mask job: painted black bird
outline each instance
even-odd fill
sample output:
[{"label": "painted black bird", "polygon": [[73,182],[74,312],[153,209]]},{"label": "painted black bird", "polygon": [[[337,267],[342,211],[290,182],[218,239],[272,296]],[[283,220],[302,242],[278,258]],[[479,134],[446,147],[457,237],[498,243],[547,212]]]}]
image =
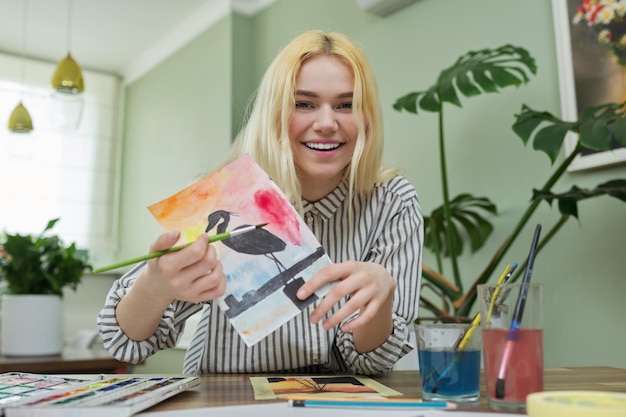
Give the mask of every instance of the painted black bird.
[{"label": "painted black bird", "polygon": [[[275,262],[279,272],[283,271],[287,268],[275,257],[274,252],[279,252],[285,249],[286,245],[284,241],[273,234],[262,228],[258,228],[249,232],[223,240],[222,243],[236,252],[253,255],[264,255]],[[217,226],[217,233],[225,233],[231,216],[236,214],[223,210],[218,210],[208,215],[208,224],[204,232],[208,232]],[[250,225],[240,225],[232,231],[242,228]]]}]

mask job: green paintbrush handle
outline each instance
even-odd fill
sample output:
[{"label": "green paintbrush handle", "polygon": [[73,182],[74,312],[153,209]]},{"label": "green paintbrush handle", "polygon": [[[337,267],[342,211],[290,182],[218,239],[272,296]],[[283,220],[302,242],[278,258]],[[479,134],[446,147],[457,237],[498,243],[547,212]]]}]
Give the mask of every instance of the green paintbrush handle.
[{"label": "green paintbrush handle", "polygon": [[[142,256],[137,257],[130,259],[104,267],[91,270],[95,274],[108,271],[122,267],[134,264],[142,261],[152,259],[170,253],[178,251],[186,247],[190,246],[193,242],[191,242],[186,244],[173,247],[169,249],[161,251],[153,252],[149,254]],[[230,233],[226,232],[210,236],[208,239],[209,243],[213,243],[213,242],[226,239],[240,233]],[[254,227],[250,229],[250,230],[254,230]]]}]

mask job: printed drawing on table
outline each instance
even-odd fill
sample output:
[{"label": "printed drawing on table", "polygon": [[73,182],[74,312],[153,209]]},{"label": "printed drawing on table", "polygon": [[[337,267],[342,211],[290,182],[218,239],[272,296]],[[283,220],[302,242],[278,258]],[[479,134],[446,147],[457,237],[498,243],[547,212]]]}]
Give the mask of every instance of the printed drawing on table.
[{"label": "printed drawing on table", "polygon": [[181,242],[190,242],[205,231],[209,234],[231,232],[240,227],[267,223],[264,227],[213,243],[228,279],[225,295],[218,300],[218,304],[248,346],[252,346],[328,292],[327,286],[305,300],[299,300],[296,296],[297,289],[321,268],[331,263],[320,244],[282,192],[250,156],[244,155],[208,176],[190,185],[174,195],[147,207],[165,231],[181,230]]},{"label": "printed drawing on table", "polygon": [[292,395],[305,396],[320,396],[361,397],[402,395],[400,393],[368,377],[351,375],[294,376],[249,377],[257,400],[270,399],[275,399]]}]

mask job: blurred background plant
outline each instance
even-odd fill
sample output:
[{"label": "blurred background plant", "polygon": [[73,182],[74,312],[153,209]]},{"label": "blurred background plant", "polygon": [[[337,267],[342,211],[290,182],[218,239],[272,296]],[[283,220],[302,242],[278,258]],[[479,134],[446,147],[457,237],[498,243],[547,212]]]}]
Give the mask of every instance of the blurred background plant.
[{"label": "blurred background plant", "polygon": [[75,291],[85,272],[91,269],[86,252],[78,250],[74,243],[67,245],[56,235],[48,233],[60,219],[56,218],[49,221],[43,231],[38,235],[11,233],[3,232],[0,236],[0,294],[24,295],[41,294],[52,294],[63,298],[63,289],[68,288]]},{"label": "blurred background plant", "polygon": [[[462,56],[451,66],[443,70],[434,84],[427,90],[409,93],[397,99],[393,107],[398,111],[406,111],[417,115],[419,110],[438,113],[440,175],[443,204],[425,216],[425,247],[435,255],[437,267],[423,266],[423,287],[431,290],[420,295],[420,307],[429,312],[429,316],[421,315],[419,321],[467,322],[475,302],[477,285],[496,279],[501,272],[498,268],[505,255],[531,219],[542,200],[552,206],[555,201],[560,214],[550,227],[544,226],[544,233],[538,247],[539,253],[571,217],[578,218],[578,202],[603,195],[614,197],[626,202],[626,179],[616,179],[604,182],[592,189],[583,189],[573,185],[569,191],[554,193],[553,188],[575,158],[585,149],[596,151],[611,151],[614,141],[626,147],[626,119],[624,115],[625,103],[611,103],[583,109],[577,121],[564,121],[548,112],[539,112],[523,104],[512,126],[513,131],[526,144],[532,142],[533,148],[547,154],[553,166],[564,145],[566,133],[573,132],[579,135],[575,149],[556,166],[547,180],[539,189],[533,189],[528,206],[505,239],[488,261],[485,267],[466,290],[457,259],[468,245],[473,254],[483,247],[494,230],[490,218],[498,214],[497,205],[488,198],[465,193],[450,198],[444,132],[444,102],[462,108],[459,96],[472,97],[487,93],[496,93],[507,87],[518,87],[529,82],[531,76],[536,74],[537,68],[534,58],[523,48],[505,44],[499,48],[470,51]],[[510,282],[516,281],[527,265],[521,262]],[[449,262],[452,275],[451,280],[443,274],[445,259]]]}]

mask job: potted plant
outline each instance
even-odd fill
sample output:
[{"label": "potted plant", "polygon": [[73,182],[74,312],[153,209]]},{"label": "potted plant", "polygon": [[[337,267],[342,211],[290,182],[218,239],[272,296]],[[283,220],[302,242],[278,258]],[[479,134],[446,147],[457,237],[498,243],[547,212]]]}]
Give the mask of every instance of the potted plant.
[{"label": "potted plant", "polygon": [[59,354],[63,347],[63,289],[68,288],[75,290],[82,279],[84,272],[91,267],[83,253],[77,249],[74,243],[67,245],[56,235],[47,234],[60,219],[50,220],[40,235],[2,233],[0,237],[0,288],[1,298],[0,353],[13,356],[50,355]]},{"label": "potted plant", "polygon": [[[558,192],[553,190],[576,156],[585,150],[598,151],[612,150],[612,140],[626,147],[626,103],[610,103],[582,109],[577,121],[565,121],[545,111],[536,111],[523,104],[512,126],[513,132],[526,144],[532,143],[534,149],[546,153],[553,165],[562,150],[566,134],[571,131],[579,136],[575,149],[555,167],[545,183],[532,191],[532,196],[520,218],[479,275],[465,292],[457,259],[468,244],[473,253],[480,249],[494,230],[488,216],[497,215],[497,207],[489,198],[465,193],[452,198],[449,193],[444,134],[444,103],[461,107],[461,97],[471,97],[498,92],[510,86],[518,87],[528,82],[537,69],[534,58],[523,48],[505,44],[499,48],[471,51],[463,55],[451,66],[443,70],[434,84],[426,90],[412,92],[397,99],[393,106],[395,110],[416,114],[422,111],[438,113],[439,129],[440,173],[443,204],[425,216],[424,246],[436,255],[436,268],[423,265],[423,285],[435,295],[420,294],[420,306],[432,315],[421,320],[454,322],[471,320],[470,313],[476,300],[476,286],[487,282],[501,272],[498,268],[508,250],[529,222],[541,202],[558,207],[556,219],[540,242],[538,251],[542,250],[569,219],[578,217],[578,203],[591,198],[607,196],[626,202],[626,178],[618,178],[607,181],[590,190],[572,186],[570,190]],[[450,260],[452,279],[443,275],[443,258]],[[518,279],[525,266],[523,262],[510,281]]]}]

